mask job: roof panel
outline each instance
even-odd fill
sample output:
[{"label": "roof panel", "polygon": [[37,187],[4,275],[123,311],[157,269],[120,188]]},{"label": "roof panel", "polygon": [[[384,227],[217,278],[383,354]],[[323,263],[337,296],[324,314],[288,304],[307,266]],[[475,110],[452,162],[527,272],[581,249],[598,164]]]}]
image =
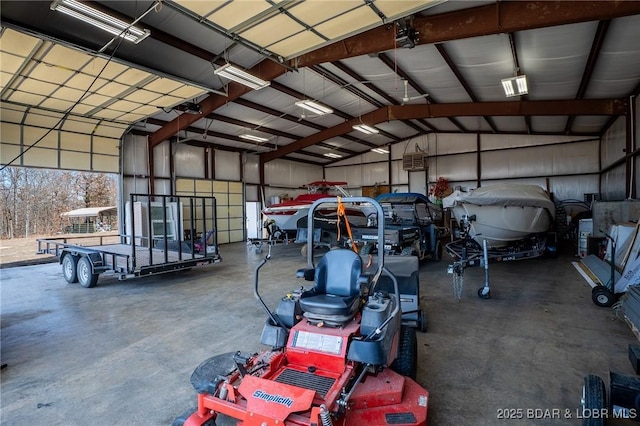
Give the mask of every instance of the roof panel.
[{"label": "roof panel", "polygon": [[[267,47],[272,50],[271,45],[287,38],[292,35],[305,30],[305,28],[285,14],[279,14],[269,19],[262,23],[252,26],[248,29],[240,33],[241,36],[259,45]],[[283,53],[275,51],[281,55]]]},{"label": "roof panel", "polygon": [[576,24],[524,31],[519,33],[516,42],[522,73],[527,75],[529,90],[529,100],[559,99],[570,99],[576,96],[589,55],[597,27],[597,22]]},{"label": "roof panel", "polygon": [[24,57],[28,57],[32,51],[36,48],[37,45],[41,44],[40,40],[32,36],[15,31],[11,29],[5,29],[0,38],[0,51],[9,53]]},{"label": "roof panel", "polygon": [[380,22],[380,18],[374,13],[372,9],[362,4],[360,8],[353,9],[348,12],[338,16],[335,18],[315,26],[315,29],[329,39],[340,39],[350,34],[356,30],[372,26]]},{"label": "roof panel", "polygon": [[531,116],[531,127],[534,132],[549,133],[554,133],[563,134],[566,126],[568,117],[564,116]]},{"label": "roof panel", "polygon": [[70,69],[80,69],[91,60],[91,57],[82,52],[75,50],[56,44],[55,43],[42,59],[42,62],[56,66],[58,66]]},{"label": "roof panel", "polygon": [[638,76],[640,76],[640,22],[640,15],[636,15],[613,20],[610,24],[606,39],[603,44],[600,57],[595,67],[590,84],[587,89],[586,95],[592,98],[625,97],[638,85]]}]

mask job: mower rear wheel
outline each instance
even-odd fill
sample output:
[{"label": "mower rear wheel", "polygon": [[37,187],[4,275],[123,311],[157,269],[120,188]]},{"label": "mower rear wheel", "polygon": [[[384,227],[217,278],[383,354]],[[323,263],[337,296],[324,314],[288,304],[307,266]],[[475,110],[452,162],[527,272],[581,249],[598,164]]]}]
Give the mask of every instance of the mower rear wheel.
[{"label": "mower rear wheel", "polygon": [[398,352],[397,356],[391,365],[390,368],[397,373],[415,380],[417,372],[417,341],[415,329],[407,326],[401,326]]},{"label": "mower rear wheel", "polygon": [[[590,374],[584,377],[583,393],[581,402],[582,408],[585,414],[600,412],[606,407],[606,390],[603,380],[597,375]],[[583,421],[583,426],[605,426],[605,419],[597,416],[585,415]]]},{"label": "mower rear wheel", "polygon": [[[186,411],[179,416],[173,421],[171,426],[183,426],[186,421],[192,414],[196,412],[196,408],[193,408]],[[215,418],[211,418],[201,425],[202,426],[216,426]]]}]

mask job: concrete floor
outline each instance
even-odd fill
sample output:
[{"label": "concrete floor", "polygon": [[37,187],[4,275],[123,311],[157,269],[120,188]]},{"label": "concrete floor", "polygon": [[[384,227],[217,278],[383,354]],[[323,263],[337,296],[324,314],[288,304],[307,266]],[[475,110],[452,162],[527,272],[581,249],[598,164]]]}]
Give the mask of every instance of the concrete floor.
[{"label": "concrete floor", "polygon": [[[1,372],[1,424],[6,425],[169,425],[176,416],[195,404],[195,394],[189,382],[190,373],[201,361],[215,354],[236,350],[259,351],[259,337],[265,316],[252,295],[253,269],[262,258],[251,245],[237,243],[221,247],[224,262],[179,273],[121,281],[103,276],[92,290],[65,283],[58,263],[1,270],[1,356],[8,367]],[[571,254],[555,259],[536,259],[491,266],[492,300],[480,300],[475,293],[484,281],[482,269],[468,269],[461,303],[454,301],[451,277],[445,273],[448,259],[439,263],[427,262],[421,266],[422,307],[427,311],[430,323],[427,334],[418,333],[419,355],[418,381],[430,391],[429,423],[433,425],[552,424],[580,424],[580,420],[563,418],[567,409],[574,417],[580,402],[583,375],[594,372],[606,379],[610,370],[633,375],[627,355],[628,345],[638,343],[632,332],[613,310],[595,307],[590,299],[590,289],[571,265]],[[306,264],[296,245],[278,245],[272,251],[273,259],[263,268],[261,291],[271,307],[286,292],[302,285],[293,274]],[[526,409],[561,409],[563,419],[526,419]],[[524,409],[524,420],[498,420],[500,409]]]}]

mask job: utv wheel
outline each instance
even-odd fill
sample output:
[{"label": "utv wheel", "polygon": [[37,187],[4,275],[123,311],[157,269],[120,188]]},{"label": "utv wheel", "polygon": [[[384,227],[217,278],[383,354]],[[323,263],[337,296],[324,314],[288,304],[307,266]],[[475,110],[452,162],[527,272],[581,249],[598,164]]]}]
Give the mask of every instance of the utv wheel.
[{"label": "utv wheel", "polygon": [[68,254],[64,256],[62,263],[63,276],[68,283],[78,283],[77,270],[78,257]]},{"label": "utv wheel", "polygon": [[606,392],[603,380],[598,375],[587,375],[584,379],[583,391],[581,403],[582,409],[584,413],[583,426],[605,426],[605,418],[593,418],[590,414],[597,411],[602,412],[606,405]]},{"label": "utv wheel", "polygon": [[[196,408],[185,411],[185,412],[179,416],[173,421],[171,426],[183,426],[186,421],[192,414],[196,412]],[[213,418],[208,420],[200,426],[216,426],[215,418],[214,420]]]},{"label": "utv wheel", "polygon": [[614,302],[614,295],[608,289],[601,285],[592,288],[592,300],[597,306],[602,307],[611,307]]},{"label": "utv wheel", "polygon": [[97,282],[98,278],[98,274],[94,274],[92,270],[92,266],[89,259],[87,257],[83,257],[79,259],[77,266],[77,275],[78,281],[82,287],[91,288],[95,286]]},{"label": "utv wheel", "polygon": [[421,309],[418,312],[418,329],[423,333],[427,332],[428,324],[427,314]]},{"label": "utv wheel", "polygon": [[417,371],[417,341],[415,329],[407,326],[401,326],[398,353],[396,358],[391,365],[390,368],[397,373],[415,380]]}]

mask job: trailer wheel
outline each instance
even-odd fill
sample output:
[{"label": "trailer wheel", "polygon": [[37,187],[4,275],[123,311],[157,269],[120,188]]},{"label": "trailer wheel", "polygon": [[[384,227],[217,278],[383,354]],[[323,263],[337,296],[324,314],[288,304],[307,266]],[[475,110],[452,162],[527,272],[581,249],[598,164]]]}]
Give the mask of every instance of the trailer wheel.
[{"label": "trailer wheel", "polygon": [[78,257],[70,254],[66,254],[62,261],[62,267],[63,275],[65,279],[68,283],[78,283],[77,270]]},{"label": "trailer wheel", "polygon": [[605,419],[598,416],[592,416],[591,413],[598,412],[602,412],[606,405],[606,392],[603,380],[598,375],[588,375],[584,377],[583,391],[581,403],[583,412],[583,426],[605,426]]},{"label": "trailer wheel", "polygon": [[95,286],[97,282],[98,278],[98,274],[94,274],[92,270],[92,266],[90,261],[87,257],[83,257],[78,260],[77,266],[77,275],[78,281],[82,287],[91,288]]},{"label": "trailer wheel", "polygon": [[428,326],[428,321],[427,316],[424,310],[422,309],[421,308],[418,312],[418,326],[420,331],[424,333],[427,332]]},{"label": "trailer wheel", "polygon": [[415,380],[417,372],[417,341],[415,329],[407,326],[401,326],[398,353],[396,358],[391,365],[390,368],[397,373],[411,378]]},{"label": "trailer wheel", "polygon": [[608,289],[601,285],[592,288],[592,300],[597,306],[602,307],[611,307],[614,302],[614,295]]},{"label": "trailer wheel", "polygon": [[[171,426],[184,426],[184,424],[189,417],[197,411],[195,408],[194,408],[184,412],[173,421]],[[200,426],[216,426],[216,423],[214,418],[212,418],[201,424],[203,425]]]}]

